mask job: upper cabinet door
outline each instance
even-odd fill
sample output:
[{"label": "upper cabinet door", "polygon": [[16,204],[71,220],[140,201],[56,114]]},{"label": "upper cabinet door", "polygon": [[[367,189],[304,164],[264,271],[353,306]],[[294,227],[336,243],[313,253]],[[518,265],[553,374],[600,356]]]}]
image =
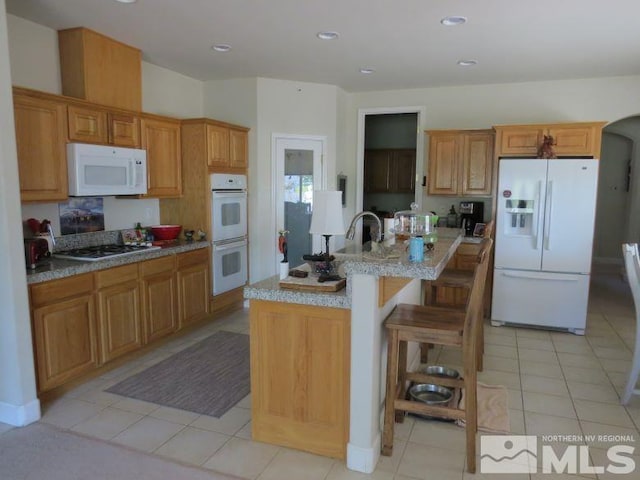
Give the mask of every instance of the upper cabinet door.
[{"label": "upper cabinet door", "polygon": [[415,189],[416,154],[415,149],[408,149],[406,150],[398,150],[394,151],[391,166],[390,164],[393,190],[400,193],[413,193]]},{"label": "upper cabinet door", "polygon": [[181,165],[180,121],[163,120],[155,118],[141,117],[141,145],[147,152],[148,190],[147,196],[164,198],[179,197],[182,192]]},{"label": "upper cabinet door", "polygon": [[428,193],[431,195],[454,195],[458,193],[458,160],[460,153],[461,146],[460,144],[461,136],[457,134],[444,134],[440,135],[431,135],[429,144],[428,179]]},{"label": "upper cabinet door", "polygon": [[248,162],[248,133],[245,131],[230,129],[229,132],[229,166],[233,168],[247,168]]},{"label": "upper cabinet door", "polygon": [[597,138],[599,138],[599,134],[594,127],[590,126],[584,127],[557,127],[549,128],[548,134],[552,136],[554,140],[554,150],[557,155],[569,155],[576,156],[581,155],[599,157],[599,146],[596,152],[594,151],[596,147],[595,143]]},{"label": "upper cabinet door", "polygon": [[229,167],[229,155],[230,137],[229,128],[216,125],[212,125],[208,124],[206,128],[207,142],[207,165],[212,168],[219,167]]},{"label": "upper cabinet door", "polygon": [[21,201],[26,202],[35,201],[39,202],[65,200],[68,196],[66,150],[67,111],[65,103],[14,95],[14,109]]},{"label": "upper cabinet door", "polygon": [[462,189],[461,193],[464,195],[491,195],[492,191],[492,176],[494,135],[490,133],[484,134],[467,134],[464,138],[464,147],[462,177]]},{"label": "upper cabinet door", "polygon": [[113,145],[124,147],[136,148],[140,148],[140,121],[137,116],[124,114],[108,113],[108,123],[109,143]]},{"label": "upper cabinet door", "polygon": [[107,115],[104,111],[72,105],[68,105],[68,114],[69,140],[88,143],[107,143],[108,139],[107,130]]},{"label": "upper cabinet door", "polygon": [[536,126],[530,127],[517,127],[505,129],[502,133],[500,145],[500,156],[518,155],[536,156],[538,149],[542,142],[544,133],[543,129]]},{"label": "upper cabinet door", "polygon": [[376,193],[389,192],[391,188],[390,168],[390,164],[392,153],[390,150],[377,150],[374,149],[365,151],[364,166],[364,188],[365,192]]}]

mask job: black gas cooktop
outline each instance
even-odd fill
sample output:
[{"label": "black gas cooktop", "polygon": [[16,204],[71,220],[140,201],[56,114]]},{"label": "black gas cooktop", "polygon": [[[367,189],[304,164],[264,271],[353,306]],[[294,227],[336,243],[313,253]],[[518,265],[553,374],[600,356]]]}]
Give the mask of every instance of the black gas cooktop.
[{"label": "black gas cooktop", "polygon": [[89,261],[95,261],[138,253],[144,251],[159,249],[159,246],[124,245],[114,244],[105,245],[86,247],[57,252],[53,256],[72,260]]}]

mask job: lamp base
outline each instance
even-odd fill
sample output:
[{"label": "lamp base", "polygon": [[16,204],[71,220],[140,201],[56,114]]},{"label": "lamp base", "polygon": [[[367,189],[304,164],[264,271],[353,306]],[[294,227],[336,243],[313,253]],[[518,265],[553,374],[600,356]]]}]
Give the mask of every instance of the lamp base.
[{"label": "lamp base", "polygon": [[328,259],[330,255],[329,252],[329,240],[332,235],[328,234],[323,234],[323,235],[325,238],[325,257]]}]

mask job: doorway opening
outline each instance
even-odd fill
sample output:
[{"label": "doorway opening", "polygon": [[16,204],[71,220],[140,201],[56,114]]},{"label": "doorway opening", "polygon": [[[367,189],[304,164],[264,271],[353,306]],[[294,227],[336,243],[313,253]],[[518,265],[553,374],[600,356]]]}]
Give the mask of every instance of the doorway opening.
[{"label": "doorway opening", "polygon": [[[309,233],[313,208],[313,192],[324,188],[326,182],[325,177],[323,157],[326,141],[325,137],[310,137],[286,135],[274,135],[273,139],[275,164],[275,194],[276,226],[278,231],[287,231],[287,258],[291,268],[298,266],[303,263],[302,255],[320,251],[320,236]],[[276,272],[279,272],[279,264],[284,257],[276,251]]]},{"label": "doorway opening", "polygon": [[[422,204],[422,189],[420,180],[423,174],[424,143],[420,126],[425,116],[425,107],[399,107],[387,108],[363,109],[359,111],[358,132],[357,183],[357,194],[356,211],[366,210],[371,211],[381,219],[391,216],[397,211],[409,209],[412,202]],[[362,224],[357,226],[358,230],[355,236],[364,243],[370,240],[368,220],[366,216]]]}]

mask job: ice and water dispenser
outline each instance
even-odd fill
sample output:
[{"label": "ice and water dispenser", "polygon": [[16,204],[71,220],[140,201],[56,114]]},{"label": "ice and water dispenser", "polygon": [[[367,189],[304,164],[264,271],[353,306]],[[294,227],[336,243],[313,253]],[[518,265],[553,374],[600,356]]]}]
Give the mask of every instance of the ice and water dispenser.
[{"label": "ice and water dispenser", "polygon": [[535,234],[533,229],[535,220],[534,217],[534,199],[516,199],[508,198],[501,201],[505,202],[503,213],[505,214],[504,223],[505,235],[520,236],[532,236]]}]

